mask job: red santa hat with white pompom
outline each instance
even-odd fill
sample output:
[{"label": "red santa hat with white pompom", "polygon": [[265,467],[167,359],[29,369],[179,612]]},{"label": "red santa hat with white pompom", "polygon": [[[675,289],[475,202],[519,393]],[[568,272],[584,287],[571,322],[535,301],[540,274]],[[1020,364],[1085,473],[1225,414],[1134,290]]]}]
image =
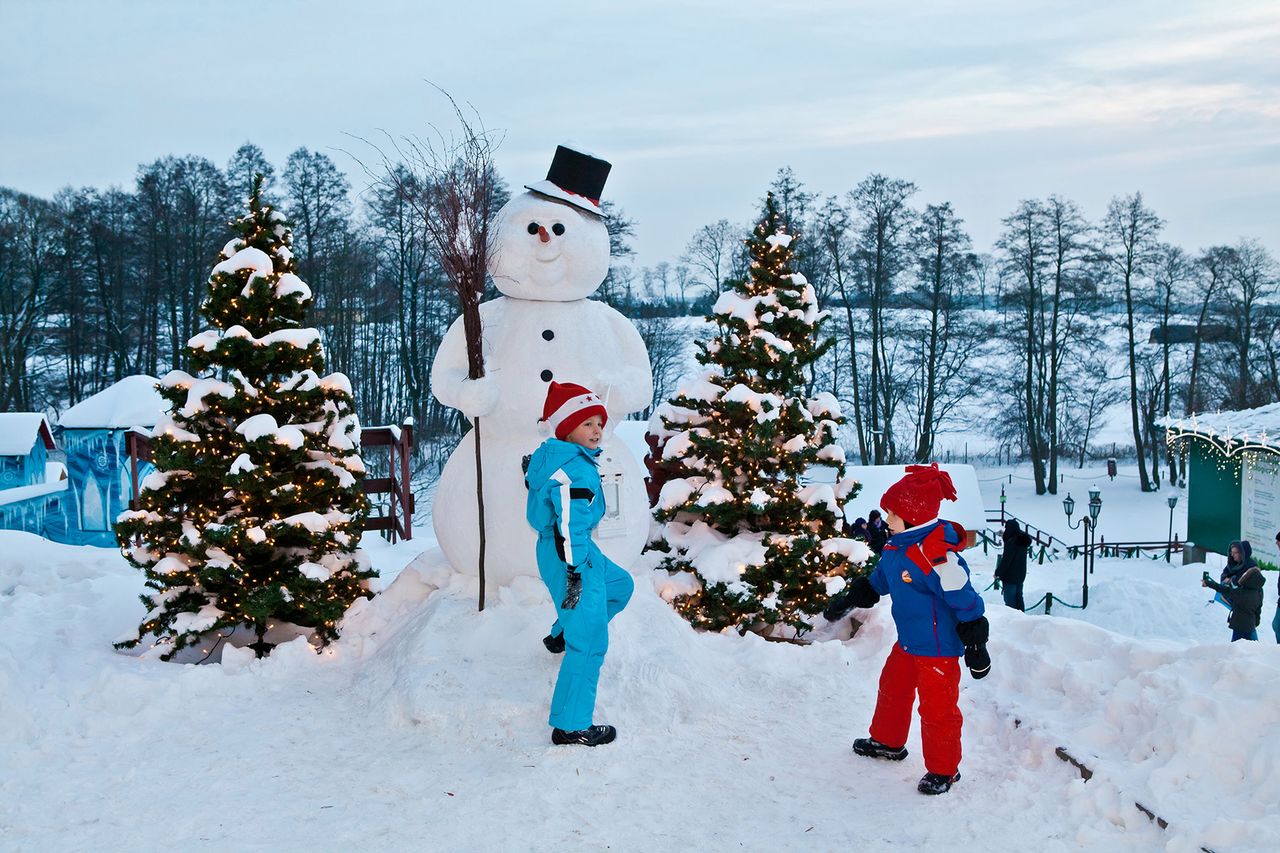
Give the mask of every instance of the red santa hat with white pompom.
[{"label": "red santa hat with white pompom", "polygon": [[565,440],[571,432],[593,415],[600,415],[602,423],[607,423],[608,415],[604,402],[598,394],[583,386],[572,383],[560,383],[551,381],[544,404],[543,415],[538,424],[545,432],[552,432],[559,440]]}]

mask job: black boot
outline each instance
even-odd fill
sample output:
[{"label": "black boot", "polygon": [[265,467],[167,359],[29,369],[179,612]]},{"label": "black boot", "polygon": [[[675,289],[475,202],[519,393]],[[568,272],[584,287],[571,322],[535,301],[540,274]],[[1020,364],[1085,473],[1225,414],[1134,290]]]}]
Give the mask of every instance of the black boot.
[{"label": "black boot", "polygon": [[559,635],[549,635],[544,638],[542,642],[548,651],[553,654],[560,654],[564,652],[565,648],[565,641],[563,633]]},{"label": "black boot", "polygon": [[953,784],[962,777],[958,771],[954,776],[947,776],[942,774],[926,773],[919,782],[917,789],[920,793],[927,795],[938,795],[949,791]]},{"label": "black boot", "polygon": [[573,745],[596,746],[611,743],[616,739],[616,728],[608,725],[594,725],[586,729],[575,731],[566,731],[554,727],[552,734],[552,743],[556,745]]},{"label": "black boot", "polygon": [[893,748],[869,737],[854,740],[852,748],[854,752],[859,755],[894,761],[901,761],[909,754],[905,747]]}]

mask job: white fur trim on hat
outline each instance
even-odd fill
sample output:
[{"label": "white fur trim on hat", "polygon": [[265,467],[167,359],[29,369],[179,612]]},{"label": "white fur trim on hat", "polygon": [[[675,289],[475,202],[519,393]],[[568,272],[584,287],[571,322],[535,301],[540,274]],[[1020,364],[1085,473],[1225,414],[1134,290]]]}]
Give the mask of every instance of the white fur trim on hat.
[{"label": "white fur trim on hat", "polygon": [[592,392],[570,398],[560,405],[556,410],[546,421],[551,433],[556,434],[561,424],[571,416],[586,409],[597,407],[604,408],[604,404],[598,394]]}]

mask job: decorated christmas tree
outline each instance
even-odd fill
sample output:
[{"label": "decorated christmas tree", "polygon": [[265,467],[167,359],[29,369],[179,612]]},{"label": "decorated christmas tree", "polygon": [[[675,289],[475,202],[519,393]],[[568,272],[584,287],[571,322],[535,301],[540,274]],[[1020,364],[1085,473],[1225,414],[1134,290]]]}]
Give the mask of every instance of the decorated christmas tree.
[{"label": "decorated christmas tree", "polygon": [[800,634],[812,627],[810,620],[871,555],[865,545],[841,536],[844,501],[853,494],[857,484],[845,477],[843,448],[835,441],[843,420],[838,401],[830,392],[806,396],[806,379],[832,341],[819,339],[820,313],[813,287],[792,268],[795,235],[786,232],[772,194],[766,198],[764,215],[747,242],[751,260],[748,278],[720,296],[708,320],[718,328],[714,338],[699,347],[698,360],[707,369],[682,383],[675,397],[658,408],[650,428],[664,440],[660,463],[669,476],[658,497],[654,516],[663,523],[657,549],[669,552],[659,567],[672,573],[673,605],[698,628],[779,631],[784,624]]},{"label": "decorated christmas tree", "polygon": [[129,648],[148,638],[171,647],[162,657],[168,659],[207,632],[249,628],[256,633],[255,649],[260,657],[270,648],[263,636],[277,621],[310,628],[321,646],[337,637],[339,620],[355,599],[369,596],[368,579],[375,575],[358,545],[368,506],[361,487],[365,468],[360,453],[360,428],[348,379],[339,373],[322,376],[324,356],[317,329],[302,327],[311,290],[296,274],[289,227],[282,215],[261,203],[261,176],[254,183],[248,214],[232,224],[238,235],[222,249],[222,260],[213,269],[203,313],[213,326],[187,342],[193,375],[175,369],[161,380],[159,390],[172,406],[153,429],[154,472],[142,481],[137,508],[120,514],[116,529],[123,554],[144,573],[151,592],[141,597],[148,610],[135,638],[118,644]]}]

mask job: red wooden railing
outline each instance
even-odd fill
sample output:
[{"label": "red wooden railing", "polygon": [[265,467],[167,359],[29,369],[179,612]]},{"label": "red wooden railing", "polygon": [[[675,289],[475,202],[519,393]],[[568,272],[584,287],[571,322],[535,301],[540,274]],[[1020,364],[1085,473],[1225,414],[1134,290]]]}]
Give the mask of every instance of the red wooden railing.
[{"label": "red wooden railing", "polygon": [[[412,540],[412,517],[415,510],[414,496],[410,486],[410,465],[413,425],[412,420],[406,420],[403,425],[366,427],[362,429],[361,443],[364,450],[374,447],[388,447],[390,456],[387,477],[366,477],[362,484],[367,495],[389,494],[388,514],[383,515],[368,515],[363,526],[364,530],[389,531],[389,540],[395,542],[398,537],[408,540]],[[129,456],[133,494],[130,506],[135,506],[138,495],[139,485],[137,473],[139,461],[151,461],[152,455],[150,435],[138,430],[130,430],[125,435],[125,447]]]}]

